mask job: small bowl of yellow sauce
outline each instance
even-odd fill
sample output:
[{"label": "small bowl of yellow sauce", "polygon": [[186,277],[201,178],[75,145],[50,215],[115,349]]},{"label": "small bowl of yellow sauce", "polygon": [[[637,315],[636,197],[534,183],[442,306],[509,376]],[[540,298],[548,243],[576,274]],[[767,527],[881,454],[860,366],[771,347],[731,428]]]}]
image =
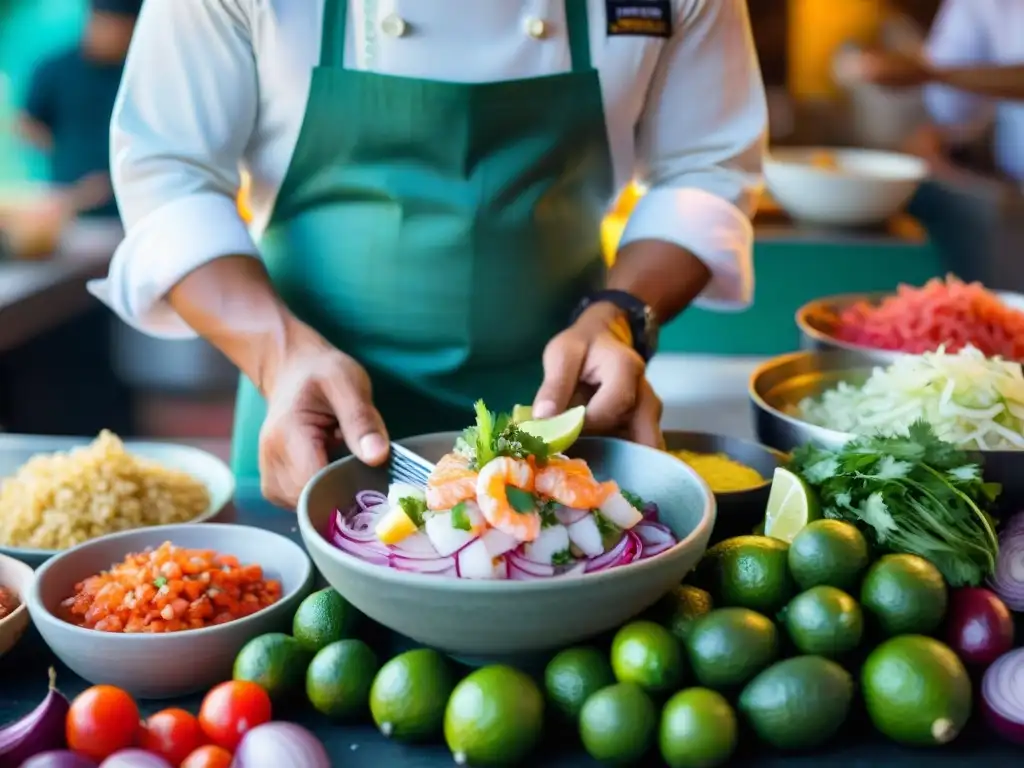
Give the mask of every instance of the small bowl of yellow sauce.
[{"label": "small bowl of yellow sauce", "polygon": [[742,439],[702,432],[666,431],[665,436],[667,450],[690,467],[707,482],[715,496],[718,508],[717,519],[711,541],[716,542],[733,536],[751,534],[763,521],[774,470],[785,463],[786,455],[763,445]]}]

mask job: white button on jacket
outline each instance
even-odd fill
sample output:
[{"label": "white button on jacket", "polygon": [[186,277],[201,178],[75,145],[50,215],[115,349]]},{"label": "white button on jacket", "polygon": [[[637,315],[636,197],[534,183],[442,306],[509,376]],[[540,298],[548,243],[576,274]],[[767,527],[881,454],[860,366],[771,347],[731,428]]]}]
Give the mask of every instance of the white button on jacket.
[{"label": "white button on jacket", "polygon": [[[296,144],[321,39],[322,0],[147,0],[139,17],[112,123],[112,175],[127,234],[111,263],[108,278],[90,287],[123,318],[140,329],[165,338],[195,335],[163,299],[168,290],[191,271],[213,259],[229,254],[259,256],[258,243]],[[616,182],[620,188],[636,177],[650,189],[628,221],[622,243],[643,239],[669,240],[692,251],[710,267],[714,278],[697,303],[716,309],[741,309],[753,299],[751,214],[759,185],[768,115],[744,0],[672,0],[674,31],[671,39],[606,35],[605,0],[584,0],[589,3],[591,52],[600,76]],[[458,82],[485,82],[542,77],[571,70],[564,3],[578,0],[367,0],[349,3],[345,66],[392,75]],[[243,167],[252,176],[253,225],[248,228],[237,212],[235,197]],[[542,42],[532,33],[540,20]]]}]

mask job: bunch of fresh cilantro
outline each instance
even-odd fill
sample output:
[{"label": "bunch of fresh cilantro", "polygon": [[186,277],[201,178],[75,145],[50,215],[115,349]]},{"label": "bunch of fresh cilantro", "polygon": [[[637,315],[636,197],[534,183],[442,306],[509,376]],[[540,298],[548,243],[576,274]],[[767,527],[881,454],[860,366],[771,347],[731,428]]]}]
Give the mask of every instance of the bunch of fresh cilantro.
[{"label": "bunch of fresh cilantro", "polygon": [[520,429],[509,414],[494,414],[488,410],[483,400],[475,402],[476,424],[466,429],[456,442],[455,451],[469,459],[472,468],[479,469],[498,456],[505,456],[522,459],[532,456],[540,463],[544,463],[548,457],[548,446],[544,441]]},{"label": "bunch of fresh cilantro", "polygon": [[995,569],[998,547],[994,523],[987,511],[1002,489],[998,484],[984,482],[980,467],[963,452],[937,438],[927,422],[912,424],[906,436],[877,436],[860,438],[835,451],[808,445],[795,451],[789,468],[804,479],[818,495],[825,517],[853,522],[883,551],[917,554],[933,562],[951,586],[980,585]]}]

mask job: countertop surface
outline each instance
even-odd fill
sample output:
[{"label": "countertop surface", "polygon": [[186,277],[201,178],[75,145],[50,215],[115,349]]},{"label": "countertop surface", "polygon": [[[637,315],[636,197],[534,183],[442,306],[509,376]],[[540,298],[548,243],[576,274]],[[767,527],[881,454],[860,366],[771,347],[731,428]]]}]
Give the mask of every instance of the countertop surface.
[{"label": "countertop surface", "polygon": [[102,276],[121,236],[120,225],[105,223],[84,223],[73,227],[65,236],[58,253],[44,260],[21,261],[11,260],[0,261],[0,352],[16,347],[46,331],[77,316],[97,301],[84,288],[88,280]]},{"label": "countertop surface", "polygon": [[[780,755],[760,747],[749,737],[742,740],[741,751],[732,764],[765,768],[809,768],[824,765],[840,768],[910,767],[925,763],[940,768],[964,767],[984,761],[988,764],[1019,764],[1024,757],[1024,750],[1006,744],[985,731],[980,724],[974,724],[954,744],[939,750],[926,751],[905,749],[886,742],[855,716],[837,741],[826,750],[807,755]],[[336,725],[301,707],[277,716],[307,725],[325,744],[335,765],[350,768],[440,768],[454,764],[446,749],[440,744],[417,747],[403,747],[387,740],[367,724]],[[72,698],[88,685],[56,661],[34,629],[29,631],[17,647],[0,661],[0,724],[27,714],[45,695],[48,667],[55,666],[59,689]],[[224,513],[222,520],[274,530],[297,540],[299,535],[293,513],[276,509],[261,499],[254,488],[241,487],[233,508]],[[529,765],[556,768],[580,768],[597,764],[583,754],[570,733],[554,731]],[[143,703],[144,714],[175,704],[197,712],[201,697],[196,696],[177,701]],[[202,446],[222,454],[224,442],[203,442]],[[380,638],[376,643],[383,656],[391,642]],[[187,659],[172,662],[187,664]],[[648,764],[657,765],[653,758]]]}]

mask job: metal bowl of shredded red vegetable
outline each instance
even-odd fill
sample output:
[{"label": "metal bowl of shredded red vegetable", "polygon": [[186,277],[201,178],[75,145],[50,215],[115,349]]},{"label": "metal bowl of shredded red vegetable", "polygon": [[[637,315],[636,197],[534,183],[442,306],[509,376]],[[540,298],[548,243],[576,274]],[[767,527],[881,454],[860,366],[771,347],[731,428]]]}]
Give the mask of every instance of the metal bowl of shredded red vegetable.
[{"label": "metal bowl of shredded red vegetable", "polygon": [[[373,468],[349,456],[325,468],[306,486],[298,506],[299,529],[311,557],[328,583],[369,618],[415,641],[462,655],[515,654],[564,646],[611,629],[647,608],[695,567],[707,546],[715,518],[715,500],[706,483],[684,463],[664,452],[616,439],[583,437],[562,454],[541,457],[501,455],[504,447],[520,445],[514,433],[497,441],[499,454],[463,465],[451,454],[459,452],[458,432],[402,439],[402,445],[437,465],[437,474],[453,482],[429,482],[419,486],[393,482],[385,468]],[[562,493],[549,483],[563,471],[582,477],[578,507],[551,498]]]},{"label": "metal bowl of shredded red vegetable", "polygon": [[934,278],[921,287],[900,285],[895,293],[844,294],[822,298],[805,304],[795,313],[803,348],[817,351],[840,350],[862,353],[876,364],[889,364],[904,355],[933,351],[943,345],[948,353],[955,353],[967,346],[973,346],[989,356],[1024,362],[1024,295],[1003,291],[992,291],[977,283],[966,283],[951,275],[944,279]]}]

